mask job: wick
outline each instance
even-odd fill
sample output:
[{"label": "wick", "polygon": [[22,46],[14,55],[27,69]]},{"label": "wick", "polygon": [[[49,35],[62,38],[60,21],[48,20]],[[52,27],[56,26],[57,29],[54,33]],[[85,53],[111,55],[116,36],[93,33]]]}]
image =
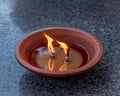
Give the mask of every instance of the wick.
[{"label": "wick", "polygon": [[68,48],[67,55],[65,56],[69,57],[69,54],[70,48]]},{"label": "wick", "polygon": [[52,58],[54,59],[55,57],[53,52],[52,51],[50,55],[51,57]]},{"label": "wick", "polygon": [[65,62],[70,62],[69,58],[69,54],[70,48],[68,48],[67,55],[65,57]]},{"label": "wick", "polygon": [[67,56],[65,56],[65,58],[64,62],[70,62],[69,57]]}]

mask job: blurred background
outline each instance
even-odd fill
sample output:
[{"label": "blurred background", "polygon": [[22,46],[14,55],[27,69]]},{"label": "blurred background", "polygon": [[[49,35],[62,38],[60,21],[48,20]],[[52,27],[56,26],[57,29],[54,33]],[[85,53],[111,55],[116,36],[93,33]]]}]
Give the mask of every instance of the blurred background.
[{"label": "blurred background", "polygon": [[[120,0],[0,0],[0,96],[120,96],[120,38]],[[56,26],[63,26],[78,28],[87,31],[92,34],[96,36],[103,44],[105,52],[103,58],[100,63],[91,70],[83,74],[67,78],[61,79],[52,79],[40,76],[36,74],[30,72],[25,69],[19,65],[15,58],[14,53],[15,46],[19,40],[27,34],[35,30],[48,27],[54,27]]]}]

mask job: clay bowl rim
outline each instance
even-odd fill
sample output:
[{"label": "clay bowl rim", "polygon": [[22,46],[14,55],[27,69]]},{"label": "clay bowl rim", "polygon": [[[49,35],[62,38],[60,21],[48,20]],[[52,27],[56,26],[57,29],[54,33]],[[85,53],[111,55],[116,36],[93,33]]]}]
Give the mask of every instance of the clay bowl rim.
[{"label": "clay bowl rim", "polygon": [[[96,65],[98,64],[98,63],[101,59],[103,55],[104,50],[102,45],[100,41],[93,35],[87,32],[80,29],[73,28],[67,27],[51,27],[49,28],[39,29],[28,34],[20,40],[19,41],[16,46],[14,53],[15,53],[15,56],[17,60],[22,66],[31,71],[45,76],[54,77],[60,77],[71,76],[77,74],[82,73],[90,69]],[[97,50],[97,54],[94,54],[97,56],[93,56],[95,57],[89,62],[87,62],[87,64],[81,67],[73,69],[66,71],[61,71],[63,72],[57,71],[50,71],[43,69],[41,69],[37,67],[33,66],[25,61],[20,55],[20,53],[19,49],[21,45],[21,44],[25,39],[34,34],[37,32],[43,32],[47,30],[51,30],[52,29],[62,29],[75,30],[73,31],[79,32],[92,38],[96,44],[99,49]]]}]

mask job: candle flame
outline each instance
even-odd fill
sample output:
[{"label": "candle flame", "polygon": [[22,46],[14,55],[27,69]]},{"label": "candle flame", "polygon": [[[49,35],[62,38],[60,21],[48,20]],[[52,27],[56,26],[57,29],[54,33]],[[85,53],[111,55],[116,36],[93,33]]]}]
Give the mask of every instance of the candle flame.
[{"label": "candle flame", "polygon": [[68,55],[69,48],[67,44],[63,42],[57,41],[57,42],[64,51],[65,55],[69,56]]},{"label": "candle flame", "polygon": [[55,53],[55,51],[52,43],[53,43],[54,40],[49,36],[45,33],[44,34],[44,35],[48,41],[48,49],[51,53]]},{"label": "candle flame", "polygon": [[58,70],[61,71],[66,71],[67,69],[67,64],[65,63],[63,64],[62,64]]},{"label": "candle flame", "polygon": [[55,65],[54,61],[52,62],[53,59],[49,59],[48,62],[48,70],[50,71],[54,71],[54,67]]}]

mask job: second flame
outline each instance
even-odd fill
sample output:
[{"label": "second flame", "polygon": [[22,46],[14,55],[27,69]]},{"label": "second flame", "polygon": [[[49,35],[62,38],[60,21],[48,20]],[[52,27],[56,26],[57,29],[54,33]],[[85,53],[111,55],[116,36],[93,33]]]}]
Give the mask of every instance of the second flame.
[{"label": "second flame", "polygon": [[59,47],[63,48],[65,55],[69,56],[68,55],[69,48],[67,44],[63,42],[57,41],[57,43],[61,46]]}]

